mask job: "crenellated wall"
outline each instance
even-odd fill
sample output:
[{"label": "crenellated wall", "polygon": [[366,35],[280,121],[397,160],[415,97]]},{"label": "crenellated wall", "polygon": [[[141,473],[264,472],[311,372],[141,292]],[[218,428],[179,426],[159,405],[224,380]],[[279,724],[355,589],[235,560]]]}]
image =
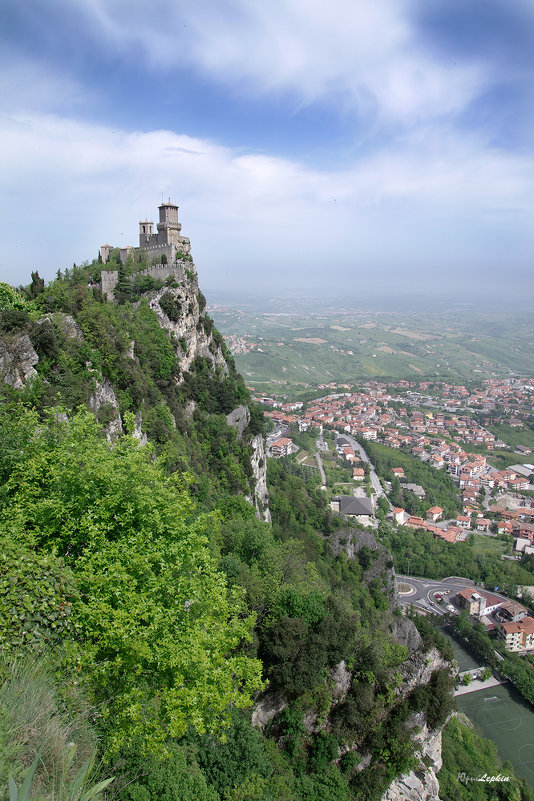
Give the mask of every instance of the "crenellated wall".
[{"label": "crenellated wall", "polygon": [[[148,275],[154,279],[163,281],[172,276],[179,280],[183,279],[185,275],[185,270],[188,269],[191,273],[196,274],[196,269],[193,262],[179,261],[172,264],[158,264],[141,270],[129,277],[132,281],[136,275]],[[102,294],[106,299],[110,301],[114,300],[114,290],[118,280],[118,270],[102,270],[101,277]]]}]

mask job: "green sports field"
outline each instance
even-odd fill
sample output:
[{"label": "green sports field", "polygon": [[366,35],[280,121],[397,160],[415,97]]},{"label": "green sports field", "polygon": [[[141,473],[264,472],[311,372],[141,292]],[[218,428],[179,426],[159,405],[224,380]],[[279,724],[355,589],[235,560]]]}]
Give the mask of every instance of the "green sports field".
[{"label": "green sports field", "polygon": [[455,639],[442,629],[440,629],[440,633],[449,641],[452,646],[454,653],[460,672],[478,667],[482,667],[481,663],[473,658],[470,653],[465,650],[461,645],[457,643]]},{"label": "green sports field", "polygon": [[502,685],[488,689],[456,697],[457,707],[470,718],[479,734],[492,739],[497,746],[501,759],[508,760],[512,763],[517,774],[525,778],[534,788],[534,710],[510,685]]}]

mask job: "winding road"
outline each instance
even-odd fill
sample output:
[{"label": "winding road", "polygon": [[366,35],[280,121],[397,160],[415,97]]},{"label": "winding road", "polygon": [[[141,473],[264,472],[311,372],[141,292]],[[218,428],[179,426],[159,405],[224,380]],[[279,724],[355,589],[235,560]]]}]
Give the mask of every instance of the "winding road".
[{"label": "winding road", "polygon": [[344,434],[336,439],[336,444],[343,445],[350,445],[356,453],[358,453],[363,462],[369,465],[370,471],[370,479],[371,485],[378,497],[383,496],[390,503],[383,489],[379,479],[366,451],[357,441],[347,434]]}]

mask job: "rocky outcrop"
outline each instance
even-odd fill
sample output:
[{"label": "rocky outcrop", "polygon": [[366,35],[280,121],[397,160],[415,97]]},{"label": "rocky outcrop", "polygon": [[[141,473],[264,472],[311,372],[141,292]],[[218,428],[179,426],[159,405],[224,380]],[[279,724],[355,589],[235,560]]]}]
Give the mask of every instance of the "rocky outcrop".
[{"label": "rocky outcrop", "polygon": [[[415,713],[406,724],[412,732],[412,739],[416,747],[415,755],[419,760],[418,768],[395,779],[382,798],[383,801],[439,801],[439,783],[436,775],[442,767],[441,744],[441,729],[429,730],[423,713]],[[420,652],[421,639],[413,623],[400,617],[392,626],[392,634],[397,642],[410,648],[410,657],[401,665],[402,685],[396,690],[400,696],[407,696],[417,687],[428,683],[436,670],[443,669],[450,670],[451,664],[441,656],[437,649],[433,648],[424,653]]]},{"label": "rocky outcrop", "polygon": [[329,536],[330,546],[336,556],[342,551],[346,553],[349,559],[357,558],[362,548],[367,547],[371,553],[370,565],[364,570],[364,580],[368,583],[374,578],[380,578],[388,595],[391,604],[394,608],[398,605],[392,557],[389,552],[382,544],[378,543],[372,531],[346,528],[336,531]]},{"label": "rocky outcrop", "polygon": [[265,446],[263,435],[259,434],[252,438],[250,444],[252,448],[251,461],[254,479],[254,489],[253,498],[250,500],[256,508],[259,518],[267,522],[271,522],[271,517],[268,502],[267,476]]},{"label": "rocky outcrop", "polygon": [[[160,325],[170,336],[176,348],[177,355],[180,360],[180,371],[177,381],[181,384],[185,372],[190,370],[196,358],[201,357],[210,360],[214,369],[222,376],[229,376],[229,370],[220,340],[213,336],[212,325],[205,314],[203,306],[205,302],[198,290],[198,282],[196,270],[184,275],[177,286],[168,286],[154,293],[150,301],[150,306],[158,318]],[[251,462],[254,479],[252,494],[246,498],[256,509],[259,519],[270,522],[266,476],[266,460],[264,443],[262,435],[256,435],[249,442],[251,449]],[[250,420],[250,410],[243,403],[226,416],[227,424],[236,429],[240,438],[244,439]],[[195,403],[190,401],[184,412],[186,417],[191,417],[195,408]]]},{"label": "rocky outcrop", "polygon": [[107,438],[111,440],[123,433],[122,423],[119,411],[119,404],[110,381],[105,378],[101,378],[96,384],[95,390],[90,396],[87,404],[89,409],[96,415],[105,407],[107,412],[106,419],[103,420]]},{"label": "rocky outcrop", "polygon": [[382,801],[439,801],[439,784],[435,772],[431,768],[416,772],[411,772],[394,780],[386,792],[382,797]]},{"label": "rocky outcrop", "polygon": [[265,696],[255,707],[252,714],[252,725],[263,729],[276,715],[288,706],[287,699],[280,693],[267,693]]},{"label": "rocky outcrop", "polygon": [[134,437],[138,440],[141,447],[147,444],[148,439],[146,434],[142,430],[142,415],[138,412],[135,418],[135,425],[132,433]]},{"label": "rocky outcrop", "polygon": [[42,324],[45,320],[49,320],[51,323],[55,323],[63,335],[67,338],[72,339],[83,340],[83,334],[81,328],[71,315],[60,312],[56,312],[52,314],[47,314],[38,320],[38,324]]},{"label": "rocky outcrop", "polygon": [[344,697],[348,692],[350,688],[352,680],[352,673],[348,668],[345,661],[343,660],[337,664],[331,672],[331,678],[334,683],[333,694],[334,698]]},{"label": "rocky outcrop", "polygon": [[392,638],[399,644],[408,648],[411,654],[421,648],[422,642],[421,637],[416,627],[412,621],[402,615],[394,618],[390,627]]},{"label": "rocky outcrop", "polygon": [[[270,511],[268,505],[268,496],[266,470],[266,459],[264,437],[260,434],[252,437],[249,442],[252,452],[250,457],[254,480],[254,485],[252,495],[245,498],[256,508],[259,519],[269,522],[271,521]],[[250,420],[250,411],[246,405],[241,405],[226,416],[227,424],[237,429],[239,436],[242,440]]]},{"label": "rocky outcrop", "polygon": [[430,731],[427,726],[423,715],[415,714],[408,722],[408,727],[414,730],[412,738],[416,746],[415,754],[419,761],[419,766],[414,770],[395,779],[382,797],[382,801],[439,801],[439,783],[436,775],[442,767],[441,744],[441,729]]},{"label": "rocky outcrop", "polygon": [[5,336],[0,342],[0,379],[15,389],[23,389],[29,381],[33,380],[37,375],[35,365],[40,361],[27,334]]},{"label": "rocky outcrop", "polygon": [[417,686],[426,685],[430,680],[434,671],[442,669],[450,670],[452,664],[444,659],[436,648],[433,648],[423,654],[416,650],[402,665],[400,669],[403,681],[397,691],[404,696],[413,691]]},{"label": "rocky outcrop", "polygon": [[[266,459],[264,437],[259,434],[252,437],[249,442],[252,452],[250,457],[254,480],[254,485],[252,495],[246,497],[247,501],[255,506],[259,519],[271,523],[270,511],[268,505],[268,496],[266,470]],[[233,427],[238,431],[238,435],[242,439],[250,420],[250,411],[246,405],[241,405],[226,416],[227,424]]]},{"label": "rocky outcrop", "polygon": [[250,411],[246,405],[240,405],[230,413],[226,417],[227,424],[235,428],[238,432],[239,437],[242,439],[245,431],[250,421]]},{"label": "rocky outcrop", "polygon": [[[173,341],[177,344],[177,354],[180,359],[180,381],[184,373],[190,369],[196,357],[208,358],[213,364],[214,369],[218,367],[223,375],[229,375],[229,370],[222,349],[214,340],[209,326],[204,326],[205,315],[201,312],[198,296],[198,286],[196,274],[191,273],[189,278],[184,278],[177,287],[167,287],[157,291],[150,301],[150,306],[157,316],[161,326],[173,337]],[[167,300],[172,299],[174,305],[173,312],[170,318],[160,304],[165,295]]]}]

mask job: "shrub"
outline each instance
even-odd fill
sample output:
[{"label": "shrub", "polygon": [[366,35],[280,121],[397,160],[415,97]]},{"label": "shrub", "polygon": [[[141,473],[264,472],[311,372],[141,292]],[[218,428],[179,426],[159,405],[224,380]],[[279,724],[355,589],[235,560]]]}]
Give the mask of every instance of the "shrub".
[{"label": "shrub", "polygon": [[25,329],[30,319],[28,314],[25,310],[17,308],[8,308],[3,309],[0,318],[0,330],[1,330],[7,333],[14,331]]},{"label": "shrub", "polygon": [[182,306],[179,300],[175,297],[173,293],[166,291],[159,300],[159,305],[163,311],[171,321],[176,322],[180,320],[182,312]]}]

